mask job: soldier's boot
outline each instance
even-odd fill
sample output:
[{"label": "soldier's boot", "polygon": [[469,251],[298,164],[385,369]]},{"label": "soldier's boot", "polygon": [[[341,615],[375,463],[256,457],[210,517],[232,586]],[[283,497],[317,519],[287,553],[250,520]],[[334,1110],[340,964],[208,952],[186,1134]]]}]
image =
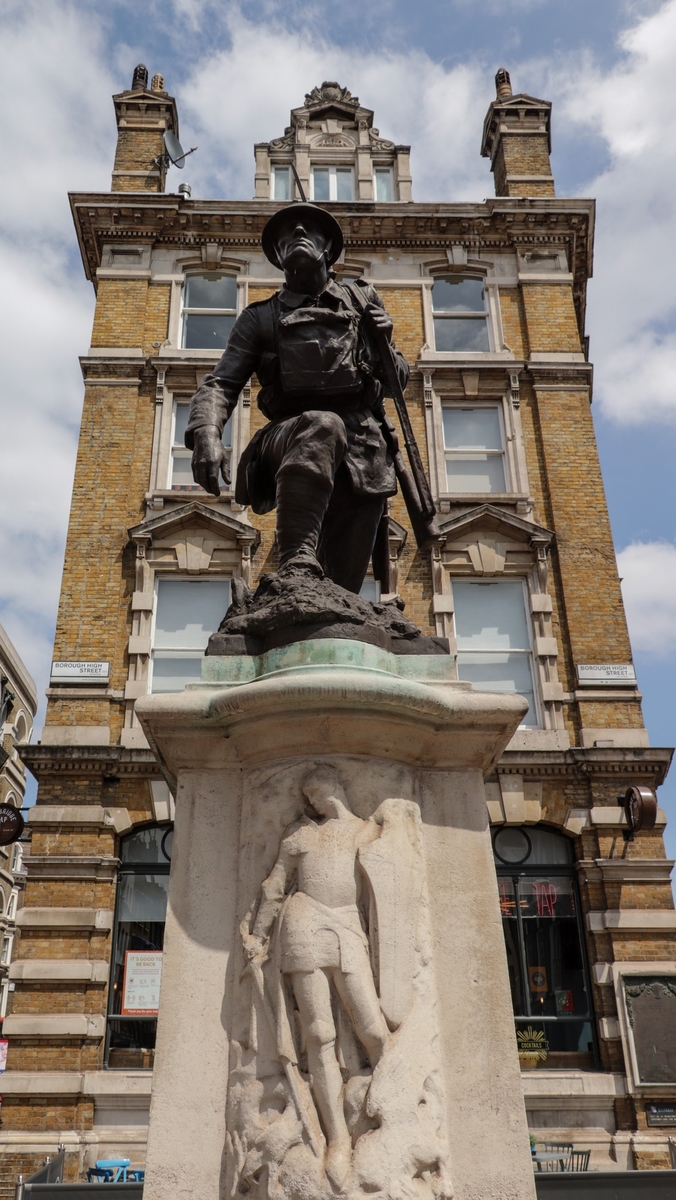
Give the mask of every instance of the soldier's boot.
[{"label": "soldier's boot", "polygon": [[283,574],[295,569],[305,569],[323,579],[324,573],[317,557],[317,548],[322,524],[332,492],[332,484],[320,476],[302,472],[281,470],[278,474],[276,484],[277,536],[279,556],[279,573]]}]

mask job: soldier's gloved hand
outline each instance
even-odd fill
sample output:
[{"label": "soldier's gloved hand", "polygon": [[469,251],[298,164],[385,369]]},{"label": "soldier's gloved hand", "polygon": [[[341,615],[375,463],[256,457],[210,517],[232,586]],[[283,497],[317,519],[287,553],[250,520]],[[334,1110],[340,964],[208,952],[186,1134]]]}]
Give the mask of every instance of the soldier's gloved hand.
[{"label": "soldier's gloved hand", "polygon": [[381,307],[374,304],[369,304],[365,310],[365,315],[367,320],[375,332],[386,337],[388,341],[392,338],[393,325],[390,315]]},{"label": "soldier's gloved hand", "polygon": [[194,448],[192,458],[192,470],[194,480],[208,492],[213,495],[220,496],[221,492],[219,481],[220,473],[228,483],[227,467],[228,457],[217,426],[204,426],[194,431]]}]

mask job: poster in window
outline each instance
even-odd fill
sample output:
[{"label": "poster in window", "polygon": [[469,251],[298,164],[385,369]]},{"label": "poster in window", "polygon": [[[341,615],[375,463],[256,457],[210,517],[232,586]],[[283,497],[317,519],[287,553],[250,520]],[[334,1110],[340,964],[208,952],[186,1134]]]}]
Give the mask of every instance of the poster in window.
[{"label": "poster in window", "polygon": [[530,966],[529,971],[530,991],[536,994],[548,993],[548,985],[547,972],[545,966]]},{"label": "poster in window", "polygon": [[156,1016],[158,1012],[163,953],[160,951],[146,952],[126,951],[125,958],[121,1014],[132,1016]]},{"label": "poster in window", "polygon": [[0,1073],[2,1073],[6,1070],[8,1049],[8,1039],[0,1039]]}]

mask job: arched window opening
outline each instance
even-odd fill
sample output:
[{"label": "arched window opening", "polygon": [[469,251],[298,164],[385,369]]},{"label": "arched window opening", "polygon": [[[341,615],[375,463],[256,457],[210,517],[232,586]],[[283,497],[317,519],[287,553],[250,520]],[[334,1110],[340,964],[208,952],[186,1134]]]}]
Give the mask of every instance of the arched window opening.
[{"label": "arched window opening", "polygon": [[15,722],[15,740],[16,744],[23,744],[28,741],[30,732],[28,722],[26,716],[23,711],[20,711]]},{"label": "arched window opening", "polygon": [[519,1055],[522,1068],[592,1069],[598,1064],[590,988],[578,894],[570,842],[565,836],[545,827],[500,827],[494,832],[493,843]]},{"label": "arched window opening", "polygon": [[118,877],[109,999],[106,1059],[108,1067],[122,1069],[149,1068],[153,1066],[172,842],[173,824],[158,824],[137,829],[121,839],[120,850],[121,867]]}]

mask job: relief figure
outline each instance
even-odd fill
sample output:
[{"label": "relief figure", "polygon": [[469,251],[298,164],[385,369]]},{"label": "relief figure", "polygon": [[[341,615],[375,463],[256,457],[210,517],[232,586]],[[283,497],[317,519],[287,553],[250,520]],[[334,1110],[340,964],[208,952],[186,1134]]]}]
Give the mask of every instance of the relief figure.
[{"label": "relief figure", "polygon": [[[424,891],[418,806],[405,800],[385,800],[368,820],[354,815],[335,769],[319,765],[302,780],[302,793],[311,810],[284,832],[275,865],[262,883],[257,905],[241,926],[251,1000],[249,1047],[236,1046],[231,1082],[231,1111],[237,1124],[238,1191],[272,1199],[298,1193],[315,1200],[371,1194],[389,1198],[450,1196],[440,1127],[443,1104],[434,1062],[433,1004],[421,931]],[[393,1170],[400,1180],[386,1181]]]}]

